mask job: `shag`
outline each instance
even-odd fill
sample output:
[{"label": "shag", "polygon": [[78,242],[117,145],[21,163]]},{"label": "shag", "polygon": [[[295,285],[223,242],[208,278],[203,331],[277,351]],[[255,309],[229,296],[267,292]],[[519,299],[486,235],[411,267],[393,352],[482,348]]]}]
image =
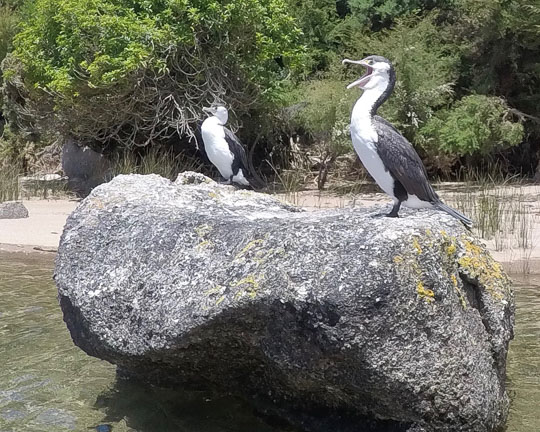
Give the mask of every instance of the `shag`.
[{"label": "shag", "polygon": [[204,107],[203,110],[211,115],[202,123],[201,129],[205,152],[212,163],[218,170],[223,178],[230,184],[235,183],[242,186],[249,186],[253,187],[253,178],[250,173],[248,167],[248,163],[245,150],[236,135],[225,126],[228,120],[228,110],[222,105],[211,107]]},{"label": "shag", "polygon": [[401,205],[411,208],[434,208],[445,212],[458,219],[468,227],[472,226],[472,220],[443,203],[429,182],[423,163],[411,144],[387,121],[375,113],[392,93],[396,79],[395,71],[390,61],[384,57],[372,55],[358,61],[344,59],[343,64],[350,63],[364,66],[367,70],[360,78],[347,86],[347,90],[359,86],[364,92],[355,104],[352,112],[350,129],[353,145],[360,159],[367,170],[384,192],[393,198],[394,205],[387,217],[397,217]]}]

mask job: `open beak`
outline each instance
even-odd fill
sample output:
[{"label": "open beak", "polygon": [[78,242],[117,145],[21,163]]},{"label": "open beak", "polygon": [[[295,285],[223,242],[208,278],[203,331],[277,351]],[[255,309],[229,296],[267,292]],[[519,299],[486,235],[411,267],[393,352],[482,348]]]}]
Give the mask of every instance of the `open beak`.
[{"label": "open beak", "polygon": [[347,90],[357,86],[361,88],[370,80],[373,69],[369,66],[365,60],[361,60],[355,61],[354,60],[344,59],[341,64],[348,64],[346,63],[354,64],[358,64],[363,66],[367,68],[366,72],[357,80],[351,83],[347,86]]}]

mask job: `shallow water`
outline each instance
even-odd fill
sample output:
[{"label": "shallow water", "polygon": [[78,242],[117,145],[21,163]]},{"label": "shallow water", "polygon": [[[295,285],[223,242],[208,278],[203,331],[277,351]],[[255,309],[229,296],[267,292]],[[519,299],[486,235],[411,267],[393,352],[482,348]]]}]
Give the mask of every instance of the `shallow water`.
[{"label": "shallow water", "polygon": [[183,393],[143,386],[136,383],[116,380],[114,366],[89,356],[73,345],[57,302],[57,293],[52,278],[53,258],[0,253],[0,432],[88,431],[111,432],[133,431],[148,432],[275,432],[280,430],[267,425],[240,401],[230,398],[213,400],[205,393]]},{"label": "shallow water", "polygon": [[[56,300],[56,291],[52,278],[53,260],[49,257],[0,253],[0,432],[86,431],[193,432],[273,432],[284,431],[267,424],[240,401],[230,398],[213,400],[203,393],[183,393],[143,386],[136,383],[116,380],[114,366],[86,355],[72,343]],[[528,432],[540,430],[540,313],[540,278],[533,279],[515,278],[517,304],[516,337],[511,346],[508,369],[509,390],[513,400],[507,432]]]}]

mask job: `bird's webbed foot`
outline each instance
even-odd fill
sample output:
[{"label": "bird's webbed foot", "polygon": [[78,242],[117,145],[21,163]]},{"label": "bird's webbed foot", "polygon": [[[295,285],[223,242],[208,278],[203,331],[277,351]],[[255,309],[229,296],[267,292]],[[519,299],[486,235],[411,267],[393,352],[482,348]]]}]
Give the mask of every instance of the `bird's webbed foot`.
[{"label": "bird's webbed foot", "polygon": [[386,217],[397,218],[399,217],[398,213],[400,208],[401,202],[396,202],[398,203],[395,203],[390,213],[389,213],[385,215]]}]

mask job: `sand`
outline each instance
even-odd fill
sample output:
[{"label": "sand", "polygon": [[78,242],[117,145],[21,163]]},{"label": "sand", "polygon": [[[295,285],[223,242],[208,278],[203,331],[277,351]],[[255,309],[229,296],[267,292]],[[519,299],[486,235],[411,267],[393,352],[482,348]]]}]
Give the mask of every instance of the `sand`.
[{"label": "sand", "polygon": [[[29,211],[29,219],[0,220],[0,251],[35,253],[53,253],[57,250],[64,225],[68,216],[78,206],[78,200],[57,199],[45,200],[36,199],[23,202]],[[531,241],[531,247],[524,249],[507,247],[502,250],[492,241],[485,241],[486,245],[496,260],[500,261],[510,273],[531,273],[540,274],[540,186],[522,186],[521,190],[527,194],[527,211],[532,214]],[[387,196],[381,193],[374,193],[351,196],[338,196],[327,192],[319,193],[315,191],[304,191],[293,194],[279,195],[280,199],[306,208],[311,211],[326,208],[390,206],[390,201]],[[450,200],[452,192],[451,187],[441,191],[441,196]]]},{"label": "sand", "polygon": [[78,200],[36,200],[22,201],[29,212],[29,217],[24,219],[0,219],[0,250],[7,251],[16,251],[29,252],[33,251],[40,252],[56,251],[58,246],[63,229],[68,216],[75,209],[78,204]]}]

